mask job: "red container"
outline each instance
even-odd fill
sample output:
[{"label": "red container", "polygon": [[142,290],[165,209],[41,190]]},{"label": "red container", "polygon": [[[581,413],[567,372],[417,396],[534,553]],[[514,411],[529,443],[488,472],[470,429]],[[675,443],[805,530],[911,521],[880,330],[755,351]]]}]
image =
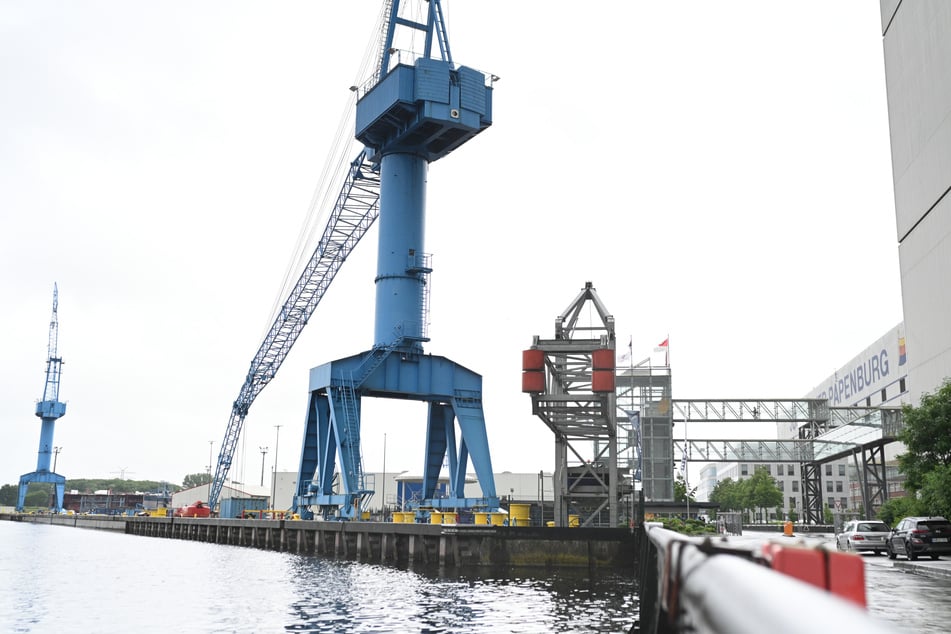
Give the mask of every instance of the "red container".
[{"label": "red container", "polygon": [[592,374],[592,392],[613,392],[615,389],[615,372],[613,368],[610,370],[595,370]]},{"label": "red container", "polygon": [[545,391],[545,373],[541,371],[525,371],[522,375],[522,392],[529,393],[539,393]]},{"label": "red container", "polygon": [[592,352],[593,370],[611,370],[613,374],[615,367],[615,354],[614,350],[608,349],[599,349]]},{"label": "red container", "polygon": [[542,371],[544,368],[544,351],[536,349],[529,349],[522,352],[523,360],[523,370],[528,371]]}]

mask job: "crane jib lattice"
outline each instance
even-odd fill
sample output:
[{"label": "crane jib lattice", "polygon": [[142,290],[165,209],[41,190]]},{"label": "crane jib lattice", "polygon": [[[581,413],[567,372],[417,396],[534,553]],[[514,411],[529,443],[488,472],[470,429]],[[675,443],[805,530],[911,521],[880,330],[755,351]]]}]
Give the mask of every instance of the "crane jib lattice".
[{"label": "crane jib lattice", "polygon": [[323,233],[313,254],[280,310],[251,363],[249,371],[238,397],[234,402],[209,493],[209,506],[214,510],[230,469],[244,420],[253,401],[274,377],[345,260],[379,215],[379,176],[366,160],[365,153],[361,152],[353,161]]}]

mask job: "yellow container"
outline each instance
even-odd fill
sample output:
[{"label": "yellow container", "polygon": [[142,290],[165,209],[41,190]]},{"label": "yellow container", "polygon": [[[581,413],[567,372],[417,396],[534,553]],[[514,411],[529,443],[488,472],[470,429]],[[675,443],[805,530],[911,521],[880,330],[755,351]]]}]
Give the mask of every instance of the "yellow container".
[{"label": "yellow container", "polygon": [[489,517],[490,513],[484,512],[474,512],[474,525],[489,525]]},{"label": "yellow container", "polygon": [[405,517],[406,513],[402,512],[398,512],[394,511],[392,514],[392,523],[405,523]]},{"label": "yellow container", "polygon": [[568,527],[580,527],[579,515],[568,515]]},{"label": "yellow container", "polygon": [[515,503],[509,505],[510,525],[515,526],[530,526],[530,516],[531,504],[513,504]]},{"label": "yellow container", "polygon": [[507,517],[507,513],[490,513],[489,517],[491,525],[496,526],[500,526],[504,525],[505,520]]},{"label": "yellow container", "polygon": [[442,524],[443,520],[443,512],[430,511],[430,524]]},{"label": "yellow container", "polygon": [[553,527],[555,526],[555,522],[553,521],[547,521],[546,524],[547,527]]},{"label": "yellow container", "polygon": [[364,521],[368,521],[370,518],[370,512],[368,511],[363,511],[361,514],[361,519]]}]

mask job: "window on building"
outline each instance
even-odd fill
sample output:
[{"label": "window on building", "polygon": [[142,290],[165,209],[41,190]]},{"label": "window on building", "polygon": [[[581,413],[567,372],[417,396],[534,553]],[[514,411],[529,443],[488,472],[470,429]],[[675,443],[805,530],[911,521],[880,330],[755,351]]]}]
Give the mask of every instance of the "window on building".
[{"label": "window on building", "polygon": [[792,484],[792,491],[795,492],[799,492],[799,481],[793,481]]},{"label": "window on building", "polygon": [[795,497],[789,497],[789,508],[791,509],[795,509],[796,507],[797,498]]},{"label": "window on building", "polygon": [[741,476],[745,476],[749,475],[748,465],[746,464],[741,464]]},{"label": "window on building", "polygon": [[827,503],[830,508],[833,508],[835,504],[835,500],[834,497],[828,497],[827,499]]},{"label": "window on building", "polygon": [[843,509],[847,509],[848,507],[848,498],[846,497],[842,497],[841,499],[840,497],[841,508]]},{"label": "window on building", "polygon": [[766,464],[762,466],[765,471],[767,474],[771,474],[771,466],[770,464]]},{"label": "window on building", "polygon": [[899,381],[899,387],[900,393],[905,393],[906,390],[905,385],[905,380],[906,379],[902,378]]},{"label": "window on building", "polygon": [[846,466],[843,462],[838,465],[838,475],[841,476],[845,476],[846,474]]},{"label": "window on building", "polygon": [[787,475],[790,476],[794,475],[794,465],[792,464],[788,464],[787,467]]},{"label": "window on building", "polygon": [[828,492],[832,492],[833,490],[833,481],[827,479],[826,484],[826,491]]},{"label": "window on building", "polygon": [[777,482],[777,486],[780,491],[784,491],[784,481],[781,480]]},{"label": "window on building", "polygon": [[831,476],[832,474],[832,465],[830,464],[826,464],[825,467],[825,475],[827,476]]},{"label": "window on building", "polygon": [[840,480],[835,482],[835,491],[839,493],[843,493],[843,482]]}]

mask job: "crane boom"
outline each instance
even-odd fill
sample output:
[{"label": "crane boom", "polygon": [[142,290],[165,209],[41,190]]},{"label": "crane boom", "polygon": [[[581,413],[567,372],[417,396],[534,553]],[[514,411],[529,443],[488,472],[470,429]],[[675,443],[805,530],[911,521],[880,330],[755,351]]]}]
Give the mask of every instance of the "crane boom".
[{"label": "crane boom", "polygon": [[380,178],[374,167],[366,160],[366,152],[362,151],[351,163],[335,205],[313,254],[285,301],[252,361],[246,378],[234,403],[228,425],[221,445],[214,477],[210,487],[208,505],[214,510],[229,472],[245,418],[252,403],[277,372],[345,260],[379,215]]},{"label": "crane boom", "polygon": [[57,351],[58,345],[58,286],[54,283],[53,299],[52,306],[52,314],[49,328],[48,349],[48,356],[46,376],[46,382],[44,387],[43,402],[49,401],[52,402],[58,401],[58,397],[62,360],[58,355]]}]

